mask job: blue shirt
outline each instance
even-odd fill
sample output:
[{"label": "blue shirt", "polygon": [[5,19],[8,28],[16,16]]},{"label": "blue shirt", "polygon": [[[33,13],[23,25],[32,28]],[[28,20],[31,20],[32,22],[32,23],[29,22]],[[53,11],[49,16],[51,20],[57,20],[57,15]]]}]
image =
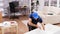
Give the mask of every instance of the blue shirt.
[{"label": "blue shirt", "polygon": [[30,18],[32,19],[32,23],[35,24],[39,23],[38,22],[42,23],[42,18],[39,16],[37,19],[37,20],[33,17],[32,12],[29,17]]}]

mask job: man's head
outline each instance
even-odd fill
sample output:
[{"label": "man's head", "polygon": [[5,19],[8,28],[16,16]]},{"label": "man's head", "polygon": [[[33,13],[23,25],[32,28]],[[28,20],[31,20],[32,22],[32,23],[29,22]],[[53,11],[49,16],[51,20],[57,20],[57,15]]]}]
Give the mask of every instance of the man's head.
[{"label": "man's head", "polygon": [[32,15],[34,19],[37,19],[39,17],[37,13],[35,11]]}]

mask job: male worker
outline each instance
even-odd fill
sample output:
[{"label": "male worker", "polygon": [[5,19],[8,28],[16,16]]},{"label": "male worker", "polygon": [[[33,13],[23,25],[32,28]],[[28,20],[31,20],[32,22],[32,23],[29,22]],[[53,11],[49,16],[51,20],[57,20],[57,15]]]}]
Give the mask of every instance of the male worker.
[{"label": "male worker", "polygon": [[29,24],[28,22],[29,31],[33,30],[37,28],[39,28],[38,23],[42,26],[43,30],[44,28],[44,24],[42,22],[42,18],[36,13],[38,12],[32,12],[29,17]]}]

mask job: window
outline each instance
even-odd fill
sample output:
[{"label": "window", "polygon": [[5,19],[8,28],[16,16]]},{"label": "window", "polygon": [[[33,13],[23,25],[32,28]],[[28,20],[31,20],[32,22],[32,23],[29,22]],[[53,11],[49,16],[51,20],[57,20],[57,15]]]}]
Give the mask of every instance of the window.
[{"label": "window", "polygon": [[51,0],[51,6],[57,7],[57,0]]},{"label": "window", "polygon": [[49,6],[49,0],[45,0],[44,2],[44,6]]}]

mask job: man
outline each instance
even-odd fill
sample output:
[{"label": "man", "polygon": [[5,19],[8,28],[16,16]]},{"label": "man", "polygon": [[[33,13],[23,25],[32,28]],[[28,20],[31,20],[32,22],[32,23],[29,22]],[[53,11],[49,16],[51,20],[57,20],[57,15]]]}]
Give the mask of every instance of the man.
[{"label": "man", "polygon": [[29,31],[33,30],[37,28],[39,28],[38,23],[41,24],[43,29],[44,29],[44,24],[42,23],[42,19],[36,12],[32,12],[29,17],[29,24],[28,22]]}]

